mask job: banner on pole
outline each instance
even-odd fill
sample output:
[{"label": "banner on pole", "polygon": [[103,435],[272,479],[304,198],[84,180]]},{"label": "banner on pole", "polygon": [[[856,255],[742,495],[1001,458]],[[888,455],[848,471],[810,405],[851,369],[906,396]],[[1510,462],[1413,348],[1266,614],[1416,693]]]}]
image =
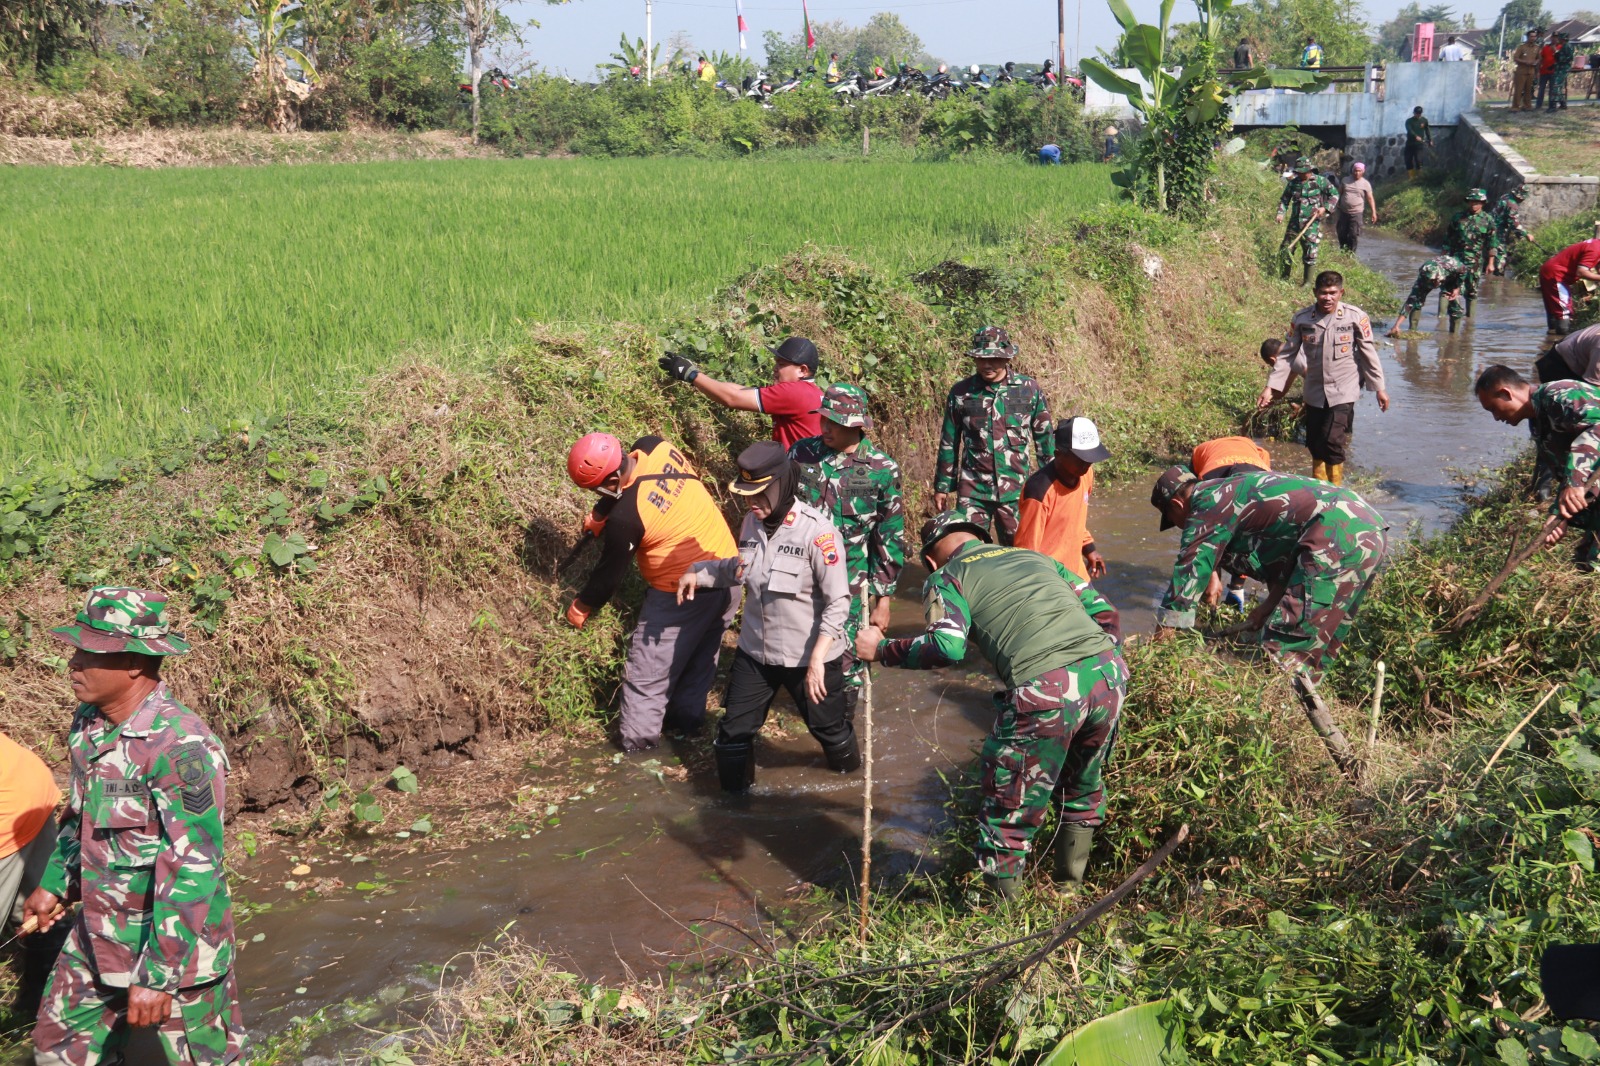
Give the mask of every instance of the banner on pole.
[{"label": "banner on pole", "polygon": [[746,34],[748,27],[742,11],[742,0],[735,0],[736,5],[737,25],[739,36],[739,47],[741,52],[746,51]]},{"label": "banner on pole", "polygon": [[816,47],[816,37],[813,29],[809,21],[808,9],[806,4],[806,0],[802,0],[803,16],[805,28],[806,46],[808,52],[814,51]]}]

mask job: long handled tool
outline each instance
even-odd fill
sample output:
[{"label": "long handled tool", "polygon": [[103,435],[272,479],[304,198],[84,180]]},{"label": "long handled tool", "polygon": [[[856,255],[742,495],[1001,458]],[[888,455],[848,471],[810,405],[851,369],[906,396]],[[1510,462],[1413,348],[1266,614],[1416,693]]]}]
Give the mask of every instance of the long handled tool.
[{"label": "long handled tool", "polygon": [[[873,804],[872,800],[873,778],[873,706],[871,663],[863,663],[861,700],[864,726],[863,759],[864,772],[862,850],[860,889],[860,909],[858,929],[864,952],[868,935]],[[864,628],[869,624],[868,603],[871,599],[870,590],[864,590],[860,624]]]},{"label": "long handled tool", "polygon": [[[1,951],[22,937],[31,935],[39,929],[39,920],[37,915],[30,914],[21,925],[17,934],[0,944]],[[57,907],[50,916],[52,921],[65,917],[71,909],[75,909],[78,904],[74,903],[71,908]]]},{"label": "long handled tool", "polygon": [[[1489,602],[1508,578],[1526,562],[1545,548],[1547,537],[1558,529],[1565,531],[1569,521],[1553,515],[1544,525],[1529,545],[1519,552],[1515,551],[1515,538],[1512,543],[1512,554],[1505,566],[1484,588],[1472,602],[1444,627],[1444,632],[1454,632],[1470,622]],[[1584,484],[1584,492],[1588,501],[1593,501],[1600,490],[1600,464],[1596,467]]]},{"label": "long handled tool", "polygon": [[1292,257],[1293,251],[1313,225],[1320,221],[1321,216],[1314,213],[1312,217],[1293,239],[1283,245],[1280,250],[1280,254],[1286,257]]}]

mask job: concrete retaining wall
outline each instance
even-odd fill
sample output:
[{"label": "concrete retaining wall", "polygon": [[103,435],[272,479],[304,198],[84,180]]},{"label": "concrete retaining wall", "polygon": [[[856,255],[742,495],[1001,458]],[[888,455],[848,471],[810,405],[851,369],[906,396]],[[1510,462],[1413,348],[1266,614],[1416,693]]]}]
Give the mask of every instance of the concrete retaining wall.
[{"label": "concrete retaining wall", "polygon": [[1463,115],[1451,148],[1440,153],[1439,159],[1450,159],[1465,170],[1470,185],[1485,187],[1493,200],[1518,185],[1527,185],[1530,194],[1518,212],[1525,223],[1534,224],[1592,209],[1600,202],[1600,176],[1568,177],[1540,175],[1530,162],[1484,124],[1476,112]]}]

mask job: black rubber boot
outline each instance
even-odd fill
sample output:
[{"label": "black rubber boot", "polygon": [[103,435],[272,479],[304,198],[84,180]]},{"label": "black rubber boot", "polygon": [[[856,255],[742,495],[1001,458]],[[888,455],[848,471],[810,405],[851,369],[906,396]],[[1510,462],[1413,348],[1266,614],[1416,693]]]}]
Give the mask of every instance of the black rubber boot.
[{"label": "black rubber boot", "polygon": [[1095,829],[1091,827],[1071,825],[1059,828],[1054,846],[1053,859],[1053,879],[1060,883],[1082,883],[1092,847]]},{"label": "black rubber boot", "polygon": [[1556,320],[1555,325],[1552,327],[1554,332],[1564,335],[1568,334],[1572,331],[1573,325],[1573,320],[1569,318],[1561,318]]},{"label": "black rubber boot", "polygon": [[823,745],[823,750],[829,769],[844,774],[853,773],[861,767],[862,761],[857,738],[853,731],[848,738],[833,745]]},{"label": "black rubber boot", "polygon": [[724,791],[733,794],[743,794],[749,790],[755,779],[754,741],[725,741],[719,738],[713,745],[719,782]]},{"label": "black rubber boot", "polygon": [[1475,300],[1475,296],[1464,296],[1464,309],[1465,317],[1469,318],[1472,317]]},{"label": "black rubber boot", "polygon": [[844,718],[846,722],[853,723],[859,701],[861,690],[858,686],[847,686],[845,690],[845,709]]},{"label": "black rubber boot", "polygon": [[1581,538],[1576,546],[1573,559],[1577,569],[1581,572],[1588,573],[1594,573],[1600,569],[1600,543],[1594,532],[1586,531]]}]

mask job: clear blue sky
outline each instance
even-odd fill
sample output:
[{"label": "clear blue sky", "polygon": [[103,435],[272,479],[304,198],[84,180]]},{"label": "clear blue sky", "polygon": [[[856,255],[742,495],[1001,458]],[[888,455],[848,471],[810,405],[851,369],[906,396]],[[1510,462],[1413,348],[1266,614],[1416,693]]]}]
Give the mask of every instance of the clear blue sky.
[{"label": "clear blue sky", "polygon": [[[921,38],[929,52],[955,64],[1039,61],[1055,54],[1056,0],[908,0],[873,3],[868,0],[808,0],[812,21],[843,19],[854,24],[864,23],[875,11],[893,11]],[[508,13],[519,20],[538,19],[540,28],[529,31],[522,57],[551,70],[586,80],[616,47],[619,35],[644,36],[645,0],[577,0],[559,7],[520,0],[509,5]],[[655,38],[664,42],[675,30],[685,31],[697,47],[731,51],[737,48],[734,0],[655,0],[654,11]],[[1090,56],[1116,38],[1116,24],[1103,0],[1066,0],[1068,64],[1075,63],[1079,6],[1082,10],[1082,52]],[[763,57],[761,32],[767,28],[787,33],[802,26],[800,0],[745,0],[749,53],[759,62]],[[1459,14],[1473,13],[1482,27],[1495,22],[1504,0],[1458,0],[1452,5]],[[1366,4],[1367,21],[1374,26],[1392,18],[1403,0]],[[1545,0],[1557,17],[1581,7],[1600,6],[1600,0]],[[1153,22],[1158,12],[1156,0],[1130,0],[1135,14]],[[1193,3],[1179,0],[1173,16],[1176,21],[1193,19]],[[506,59],[517,59],[516,49],[507,49]]]}]

